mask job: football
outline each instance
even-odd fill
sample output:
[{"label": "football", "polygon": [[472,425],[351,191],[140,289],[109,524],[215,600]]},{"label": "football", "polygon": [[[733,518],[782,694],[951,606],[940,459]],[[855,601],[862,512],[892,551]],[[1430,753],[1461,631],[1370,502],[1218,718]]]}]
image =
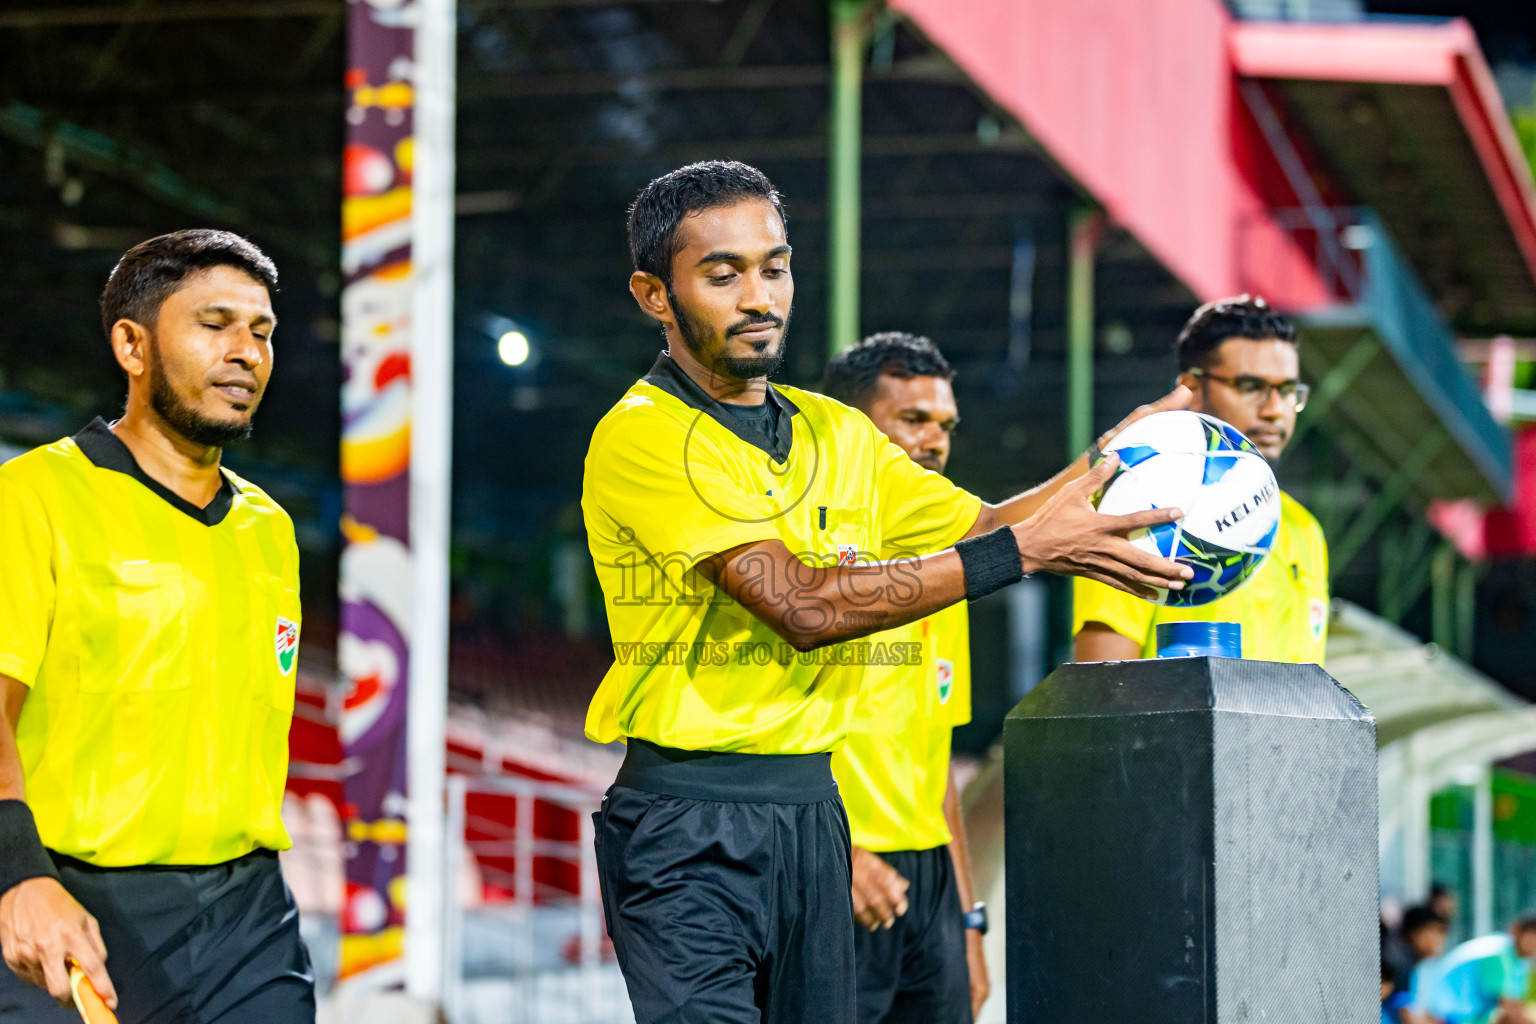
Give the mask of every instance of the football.
[{"label": "football", "polygon": [[1158,591],[1157,604],[1190,607],[1206,604],[1236,589],[1255,573],[1273,546],[1280,519],[1279,489],[1271,467],[1250,441],[1233,426],[1208,415],[1184,410],[1149,415],[1121,432],[1104,451],[1118,453],[1122,464],[1097,498],[1100,512],[1118,515],[1158,508],[1179,507],[1185,514],[1180,520],[1129,535],[1135,545],[1192,567],[1194,576],[1181,591]]}]

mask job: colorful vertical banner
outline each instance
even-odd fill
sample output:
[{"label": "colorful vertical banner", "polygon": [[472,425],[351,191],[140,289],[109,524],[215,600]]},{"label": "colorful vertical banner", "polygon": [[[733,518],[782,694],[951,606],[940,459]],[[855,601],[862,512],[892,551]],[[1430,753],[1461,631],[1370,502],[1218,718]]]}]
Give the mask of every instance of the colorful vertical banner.
[{"label": "colorful vertical banner", "polygon": [[346,892],[342,925],[340,976],[345,979],[402,956],[404,944],[407,763],[407,696],[410,677],[412,554],[410,546],[412,255],[415,5],[406,0],[349,0],[349,54],[345,82],[347,131],[344,158],[342,336],[343,373],[341,463],[345,507],[340,580],[341,618],[337,662],[348,687],[339,731],[350,773],[345,783]]}]

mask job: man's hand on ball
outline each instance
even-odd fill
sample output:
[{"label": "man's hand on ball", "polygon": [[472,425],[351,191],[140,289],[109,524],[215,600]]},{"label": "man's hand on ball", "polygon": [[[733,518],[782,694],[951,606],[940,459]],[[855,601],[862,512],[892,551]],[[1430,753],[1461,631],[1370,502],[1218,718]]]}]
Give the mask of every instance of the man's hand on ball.
[{"label": "man's hand on ball", "polygon": [[1118,434],[1134,423],[1148,416],[1161,412],[1186,410],[1194,397],[1192,391],[1184,385],[1177,385],[1174,390],[1157,401],[1140,406],[1116,425],[1098,438],[1096,444],[1102,452]]},{"label": "man's hand on ball", "polygon": [[884,860],[873,852],[854,846],[852,853],[852,895],[856,921],[871,932],[892,927],[896,918],[906,913],[908,906],[906,893],[910,883]]},{"label": "man's hand on ball", "polygon": [[1179,590],[1194,571],[1172,560],[1151,554],[1131,544],[1127,537],[1131,532],[1180,519],[1184,513],[1176,508],[1159,509],[1118,516],[1102,515],[1093,506],[1092,497],[1108,482],[1119,465],[1119,456],[1112,454],[1091,471],[1061,488],[1036,514],[1013,527],[1025,573],[1041,571],[1086,577],[1141,597],[1152,597],[1156,589]]}]

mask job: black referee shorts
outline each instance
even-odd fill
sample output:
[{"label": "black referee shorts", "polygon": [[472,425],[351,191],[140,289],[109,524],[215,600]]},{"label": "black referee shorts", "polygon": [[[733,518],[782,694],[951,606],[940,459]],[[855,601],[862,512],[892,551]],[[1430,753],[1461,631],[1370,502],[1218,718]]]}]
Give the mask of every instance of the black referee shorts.
[{"label": "black referee shorts", "polygon": [[973,1024],[963,909],[959,899],[953,864],[948,846],[928,850],[879,853],[880,857],[909,881],[907,913],[897,918],[891,928],[870,932],[858,926],[855,937],[858,1024]]},{"label": "black referee shorts", "polygon": [[855,991],[849,831],[827,755],[752,755],[678,751],[632,740],[617,780],[595,816],[597,861],[607,922],[638,1024],[853,1024]]},{"label": "black referee shorts", "polygon": [[[312,1024],[316,1017],[309,955],[299,936],[297,909],[280,872],[276,853],[260,850],[224,864],[209,867],[101,869],[54,854],[63,886],[98,920],[108,953],[106,966],[119,995],[119,1024]],[[0,964],[0,1024],[80,1024],[77,1011],[59,1007],[44,990],[31,986]]]}]

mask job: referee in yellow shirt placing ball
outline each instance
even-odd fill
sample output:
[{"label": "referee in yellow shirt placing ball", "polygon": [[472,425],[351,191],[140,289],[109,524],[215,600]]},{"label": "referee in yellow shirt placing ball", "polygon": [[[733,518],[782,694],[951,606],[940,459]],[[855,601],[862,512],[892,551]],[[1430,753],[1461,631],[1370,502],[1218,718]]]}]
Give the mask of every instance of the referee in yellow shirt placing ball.
[{"label": "referee in yellow shirt placing ball", "polygon": [[220,467],[221,447],[248,436],[272,368],[276,267],[250,242],[223,231],[184,231],[152,239],[128,251],[112,272],[102,297],[103,322],[128,383],[127,410],[113,425],[97,420],[75,435],[20,456],[0,468],[0,892],[0,1022],[38,1024],[78,1020],[53,1000],[69,998],[67,961],[77,961],[125,1024],[266,1024],[314,1021],[311,968],[275,852],[291,845],[280,820],[300,623],[298,556],[289,516],[260,489]]},{"label": "referee in yellow shirt placing ball", "polygon": [[[1329,606],[1327,545],[1318,522],[1302,505],[1282,491],[1280,525],[1272,551],[1257,572],[1237,590],[1209,604],[1190,608],[1161,607],[1086,580],[1074,580],[1075,661],[1125,660],[1156,655],[1155,627],[1158,623],[1191,620],[1233,622],[1241,626],[1242,656],[1257,660],[1321,664],[1324,659]],[[1175,344],[1181,382],[1196,395],[1190,408],[1222,419],[1244,432],[1267,459],[1276,463],[1293,435],[1298,413],[1305,405],[1308,389],[1300,380],[1295,326],[1257,297],[1243,296],[1202,305],[1185,325]]]},{"label": "referee in yellow shirt placing ball", "polygon": [[[869,636],[1008,585],[1032,571],[1084,573],[1129,587],[1182,586],[1184,568],[1135,549],[1126,532],[1176,517],[1177,509],[1109,518],[1088,502],[1117,463],[1088,470],[1086,455],[1049,484],[998,505],[988,505],[914,462],[858,412],[830,398],[766,381],[781,361],[793,297],[790,250],[781,199],[762,172],[735,162],[708,162],[676,170],[643,188],[630,213],[631,291],[643,311],[662,325],[668,349],[597,424],[586,459],[582,507],[616,654],[588,712],[587,734],[600,742],[629,741],[625,760],[596,817],[596,853],[608,925],[639,1024],[850,1024],[855,1018],[849,830],[830,767],[830,753],[844,742],[865,668],[920,659],[921,646]],[[1180,389],[1164,405],[1182,405],[1189,397]]]},{"label": "referee in yellow shirt placing ball", "polygon": [[[918,644],[924,656],[914,664],[867,668],[845,746],[833,753],[832,768],[850,822],[854,910],[856,919],[857,1019],[862,1024],[971,1024],[988,995],[989,983],[982,947],[987,911],[973,900],[967,845],[950,760],[952,731],[972,717],[968,607],[961,603],[875,637]],[[935,473],[944,472],[959,414],[951,383],[955,371],[928,338],[895,332],[874,335],[830,361],[823,376],[822,392],[859,409],[916,463]]]}]

